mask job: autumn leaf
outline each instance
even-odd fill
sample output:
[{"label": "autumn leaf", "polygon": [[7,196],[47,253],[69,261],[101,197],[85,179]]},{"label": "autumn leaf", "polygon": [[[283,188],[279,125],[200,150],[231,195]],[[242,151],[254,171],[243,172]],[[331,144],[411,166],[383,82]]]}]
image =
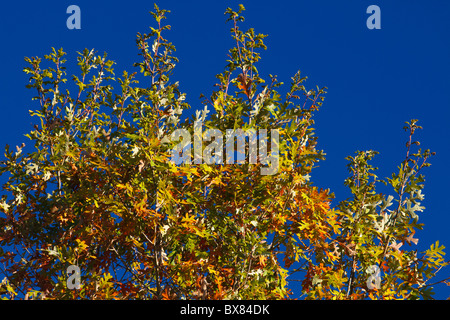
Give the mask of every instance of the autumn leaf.
[{"label": "autumn leaf", "polygon": [[245,73],[243,73],[239,75],[237,79],[238,81],[238,88],[244,91],[244,92],[249,99],[251,95],[251,87],[252,83],[251,79],[248,78]]}]

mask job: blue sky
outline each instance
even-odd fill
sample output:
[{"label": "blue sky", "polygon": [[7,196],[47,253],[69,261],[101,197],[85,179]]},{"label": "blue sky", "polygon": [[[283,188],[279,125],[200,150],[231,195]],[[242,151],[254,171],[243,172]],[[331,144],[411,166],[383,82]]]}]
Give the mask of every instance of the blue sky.
[{"label": "blue sky", "polygon": [[[422,251],[437,239],[450,250],[448,195],[450,148],[450,61],[450,2],[442,0],[419,0],[277,1],[222,1],[174,1],[162,0],[157,2],[160,7],[171,11],[166,21],[173,29],[167,36],[177,47],[176,55],[180,60],[172,79],[179,82],[193,108],[201,108],[199,96],[203,92],[207,97],[213,88],[215,77],[225,66],[226,54],[232,43],[229,33],[231,25],[225,23],[224,9],[243,3],[246,7],[244,28],[253,26],[257,33],[269,34],[265,41],[269,49],[264,51],[258,69],[264,77],[272,73],[287,84],[298,69],[308,77],[306,88],[329,87],[323,107],[316,115],[316,133],[319,138],[319,147],[327,153],[327,158],[312,174],[312,180],[322,188],[331,188],[339,201],[349,196],[343,183],[347,173],[345,157],[359,150],[373,149],[380,152],[373,164],[379,167],[379,177],[390,176],[404,158],[407,135],[402,129],[404,122],[416,117],[423,128],[417,135],[424,149],[429,148],[437,153],[431,160],[432,166],[424,171],[426,177],[424,205],[426,209],[420,216],[419,222],[425,223],[425,229],[415,234],[420,239],[418,249]],[[68,53],[68,75],[75,71],[76,51],[94,48],[101,54],[106,50],[109,58],[116,62],[116,74],[133,69],[132,64],[139,59],[135,42],[137,32],[145,33],[153,22],[148,12],[153,9],[153,1],[97,1],[76,0],[72,1],[27,1],[2,3],[0,22],[0,35],[2,40],[0,90],[0,145],[19,145],[27,140],[23,135],[30,131],[32,119],[27,111],[37,107],[30,99],[35,93],[25,88],[27,77],[22,71],[25,56],[41,56],[50,53],[51,47],[62,48]],[[81,8],[81,30],[70,30],[66,27],[67,7],[74,4]],[[370,30],[366,27],[367,7],[373,4],[381,8],[381,30]],[[437,292],[437,298],[446,299],[450,294],[448,287],[442,286]],[[438,279],[450,276],[448,268],[438,274]]]}]

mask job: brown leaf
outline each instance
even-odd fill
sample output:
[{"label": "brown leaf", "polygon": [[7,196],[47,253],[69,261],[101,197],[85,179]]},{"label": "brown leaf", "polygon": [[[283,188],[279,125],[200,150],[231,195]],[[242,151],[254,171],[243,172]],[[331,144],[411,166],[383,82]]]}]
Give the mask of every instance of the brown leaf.
[{"label": "brown leaf", "polygon": [[419,240],[418,238],[413,238],[414,232],[412,233],[407,237],[404,239],[410,246],[411,242],[417,245],[417,244]]}]

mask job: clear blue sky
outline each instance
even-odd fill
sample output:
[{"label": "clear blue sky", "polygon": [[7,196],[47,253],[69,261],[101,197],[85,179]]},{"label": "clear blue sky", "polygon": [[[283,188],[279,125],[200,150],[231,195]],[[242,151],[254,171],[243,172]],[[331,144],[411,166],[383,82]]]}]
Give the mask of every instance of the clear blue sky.
[{"label": "clear blue sky", "polygon": [[[225,24],[224,10],[230,6],[237,8],[238,3],[245,4],[246,27],[254,27],[258,33],[268,34],[266,41],[269,50],[263,52],[259,70],[263,75],[274,74],[287,84],[298,69],[308,77],[307,87],[312,88],[325,86],[329,88],[324,105],[315,118],[320,148],[327,152],[327,159],[312,173],[312,180],[321,187],[330,188],[340,201],[349,195],[342,183],[347,176],[345,157],[357,150],[373,149],[380,152],[374,164],[379,167],[379,177],[390,176],[404,158],[406,135],[402,129],[405,121],[417,118],[424,129],[417,136],[423,147],[437,152],[426,172],[425,210],[420,216],[419,222],[425,223],[425,229],[415,234],[420,239],[418,249],[423,250],[437,239],[447,247],[450,259],[449,209],[448,202],[450,174],[450,128],[449,124],[450,108],[450,0],[426,0],[273,1],[226,1],[220,0],[172,1],[162,0],[157,2],[160,7],[171,11],[166,22],[174,28],[167,36],[176,46],[180,62],[172,79],[179,82],[193,108],[201,108],[199,93],[210,94],[217,73],[221,72],[225,65],[227,51],[232,44],[229,34],[230,24]],[[25,56],[41,56],[50,53],[51,47],[62,48],[68,53],[68,75],[79,70],[74,68],[77,51],[94,48],[101,54],[106,50],[109,58],[116,61],[116,74],[133,69],[132,63],[138,60],[135,38],[137,32],[145,33],[153,22],[148,12],[153,9],[153,1],[97,1],[76,0],[72,1],[10,1],[2,3],[0,22],[1,49],[0,54],[0,109],[0,149],[6,144],[14,146],[28,141],[23,135],[31,130],[31,119],[27,110],[37,108],[30,98],[35,94],[26,88],[27,77],[22,71]],[[74,4],[81,8],[81,30],[70,30],[66,27],[67,7]],[[367,7],[374,4],[381,8],[381,30],[370,30],[366,27]],[[450,290],[442,286],[436,298],[446,299],[450,294]],[[450,276],[450,270],[440,272],[438,279]]]}]

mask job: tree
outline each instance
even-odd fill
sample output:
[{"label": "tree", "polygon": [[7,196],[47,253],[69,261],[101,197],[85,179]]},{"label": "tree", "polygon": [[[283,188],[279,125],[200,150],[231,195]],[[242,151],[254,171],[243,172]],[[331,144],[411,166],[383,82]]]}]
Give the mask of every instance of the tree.
[{"label": "tree", "polygon": [[[324,153],[316,148],[313,114],[323,103],[326,88],[307,90],[300,72],[295,73],[285,98],[277,90],[284,85],[271,75],[268,85],[259,75],[257,67],[266,36],[249,29],[244,32],[239,28],[244,8],[226,10],[235,46],[230,49],[224,73],[218,74],[216,88],[208,98],[203,96],[205,107],[190,118],[181,118],[188,105],[178,83],[169,80],[178,59],[172,55],[176,47],[162,36],[171,26],[162,24],[168,11],[156,7],[151,14],[158,25],[148,34],[137,34],[136,43],[142,60],[134,65],[141,71],[116,77],[113,68],[114,62],[86,48],[78,57],[81,74],[71,76],[77,92],[72,96],[67,88],[64,51],[55,49],[43,58],[51,65],[44,68],[40,57],[25,58],[29,65],[24,70],[31,78],[27,87],[37,90],[38,110],[29,112],[40,120],[27,136],[34,144],[35,152],[23,152],[25,144],[12,151],[7,144],[0,172],[6,180],[1,202],[0,235],[3,280],[0,293],[3,298],[64,299],[273,299],[298,298],[289,287],[289,281],[301,281],[301,297],[309,299],[404,299],[431,298],[434,284],[429,282],[445,264],[443,246],[437,242],[421,254],[405,245],[418,243],[413,236],[416,229],[421,229],[416,212],[424,209],[421,205],[424,178],[421,172],[432,152],[412,149],[419,143],[411,139],[419,127],[414,119],[404,128],[409,131],[406,157],[391,178],[380,180],[369,163],[376,151],[357,152],[354,157],[348,157],[350,176],[345,182],[354,196],[331,209],[332,192],[314,187],[309,175],[315,164],[324,159]],[[230,129],[264,133],[272,130],[266,147],[274,159],[259,153],[255,162],[209,164],[198,160],[199,156],[227,153],[217,138],[199,149],[195,142],[206,140],[196,129],[199,123],[206,128],[225,132]],[[80,288],[70,289],[67,272],[69,266],[79,266]],[[396,196],[385,196],[374,189],[379,182],[393,187]],[[194,139],[194,154],[190,153],[190,141],[180,140],[176,134],[182,128]],[[185,147],[188,153],[181,164],[173,161]],[[139,76],[149,83],[149,87],[139,87]],[[245,153],[252,153],[249,139]]]}]

